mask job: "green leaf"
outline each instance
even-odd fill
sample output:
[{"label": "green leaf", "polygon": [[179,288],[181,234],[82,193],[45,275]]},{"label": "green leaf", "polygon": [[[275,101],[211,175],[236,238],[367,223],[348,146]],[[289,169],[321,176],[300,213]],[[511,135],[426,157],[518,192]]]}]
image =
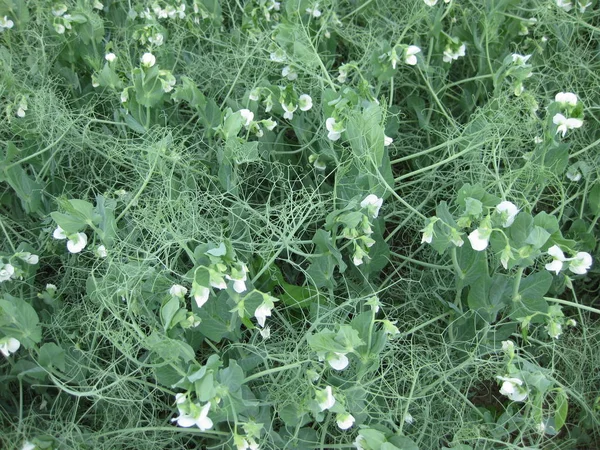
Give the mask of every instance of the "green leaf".
[{"label": "green leaf", "polygon": [[7,294],[4,299],[0,300],[0,330],[7,336],[12,337],[20,341],[23,346],[28,349],[41,342],[41,329],[39,325],[39,318],[34,308],[25,301],[19,298],[13,297]]},{"label": "green leaf", "polygon": [[21,155],[21,153],[13,143],[9,142],[7,146],[6,156],[0,164],[2,171],[0,175],[0,181],[6,181],[15,192],[21,201],[24,208],[27,213],[34,213],[39,211],[41,207],[41,199],[42,185],[29,176],[20,164],[14,165],[8,169],[4,168],[5,165],[9,165],[11,161],[26,155]]},{"label": "green leaf", "polygon": [[547,271],[542,271],[533,274],[522,279],[519,288],[519,293],[522,298],[536,298],[543,297],[548,291],[552,283],[552,275]]},{"label": "green leaf", "polygon": [[143,106],[149,108],[156,106],[161,102],[165,94],[162,88],[162,85],[158,77],[159,70],[158,65],[154,65],[154,66],[146,70],[139,68],[135,68],[132,73],[132,77],[135,90],[135,98],[138,103]]},{"label": "green leaf", "polygon": [[181,82],[182,84],[176,87],[174,92],[171,97],[173,101],[186,101],[190,107],[201,110],[204,110],[206,106],[206,99],[203,93],[198,88],[192,79],[186,76],[181,76]]},{"label": "green leaf", "polygon": [[64,372],[65,370],[65,352],[63,348],[54,343],[45,343],[40,349],[39,357],[38,362],[41,366],[49,370],[53,367],[55,367]]},{"label": "green leaf", "polygon": [[380,105],[372,104],[361,113],[352,111],[346,124],[346,131],[351,148],[353,153],[356,158],[364,163],[370,161],[375,168],[379,168],[382,164],[384,153],[384,130],[382,126],[382,111]]},{"label": "green leaf", "polygon": [[[394,444],[395,448],[402,450],[419,450],[419,448],[413,440],[405,436],[401,436],[395,435],[397,436],[392,436],[388,439],[389,443]],[[384,449],[385,444],[380,448]]]},{"label": "green leaf", "polygon": [[466,287],[477,280],[480,277],[487,274],[487,260],[485,251],[475,251],[469,245],[464,245],[457,249],[457,259],[462,271],[464,275],[463,280],[463,285]]},{"label": "green leaf", "polygon": [[87,225],[84,219],[70,215],[65,214],[57,212],[53,212],[50,214],[55,223],[64,230],[66,235],[70,235],[78,232],[85,228]]},{"label": "green leaf", "polygon": [[325,330],[315,334],[313,334],[307,337],[307,341],[312,350],[316,352],[323,352],[344,353],[348,352],[346,346],[342,343],[336,340],[336,332]]},{"label": "green leaf", "polygon": [[565,424],[568,412],[568,397],[566,393],[561,389],[557,393],[555,403],[555,417],[554,415],[555,423],[555,428],[558,432],[563,426]]},{"label": "green leaf", "polygon": [[541,227],[547,231],[551,235],[559,231],[559,225],[558,220],[555,215],[550,215],[545,212],[539,212],[534,218],[534,225]]},{"label": "green leaf", "polygon": [[478,184],[472,185],[467,183],[460,188],[458,192],[456,203],[466,209],[466,199],[470,198],[478,200],[486,207],[494,207],[500,202],[499,198],[495,196],[490,194],[483,188]]},{"label": "green leaf", "polygon": [[588,197],[588,205],[592,214],[595,216],[600,215],[600,181],[597,181],[593,186],[590,191]]},{"label": "green leaf", "polygon": [[221,384],[227,386],[230,393],[237,392],[241,388],[245,375],[242,369],[235,360],[230,360],[229,365],[227,368],[221,370],[219,378]]},{"label": "green leaf", "polygon": [[307,276],[311,283],[313,285],[318,288],[321,287],[334,288],[335,286],[334,274],[335,266],[335,261],[331,255],[323,255],[312,258],[311,263],[307,270]]},{"label": "green leaf", "polygon": [[532,245],[535,249],[541,249],[548,240],[550,238],[551,234],[543,228],[539,226],[534,225],[530,233],[526,238],[525,243]]},{"label": "green leaf", "polygon": [[180,359],[185,362],[189,362],[195,358],[195,352],[188,344],[180,340],[172,339],[156,332],[154,332],[144,340],[144,344],[147,349],[153,352],[166,362],[174,362]]},{"label": "green leaf", "polygon": [[510,228],[506,231],[511,241],[511,245],[518,248],[523,246],[527,243],[527,239],[530,235],[533,229],[533,220],[532,215],[522,212],[518,214]]},{"label": "green leaf", "polygon": [[318,289],[308,286],[306,287],[294,285],[285,282],[281,282],[280,285],[284,292],[278,296],[287,306],[290,306],[296,308],[308,308],[313,303],[322,300],[324,303],[325,299],[320,293]]},{"label": "green leaf", "polygon": [[160,314],[163,325],[163,328],[165,332],[172,328],[171,322],[173,318],[179,309],[179,298],[172,296],[161,308]]},{"label": "green leaf", "polygon": [[335,341],[341,344],[345,347],[347,351],[351,349],[356,349],[365,344],[365,343],[360,337],[358,331],[349,325],[341,325],[339,330],[335,338]]}]

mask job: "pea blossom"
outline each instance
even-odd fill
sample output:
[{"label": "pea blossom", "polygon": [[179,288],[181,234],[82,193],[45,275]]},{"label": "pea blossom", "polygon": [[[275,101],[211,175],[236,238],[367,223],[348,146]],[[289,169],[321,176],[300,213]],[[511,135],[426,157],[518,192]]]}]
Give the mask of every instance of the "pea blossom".
[{"label": "pea blossom", "polygon": [[192,282],[192,288],[190,294],[194,299],[198,308],[201,308],[207,301],[209,297],[210,293],[210,289],[195,282]]},{"label": "pea blossom", "polygon": [[169,290],[169,294],[175,297],[178,297],[182,298],[186,295],[188,291],[185,287],[178,284],[174,284]]},{"label": "pea blossom", "polygon": [[489,239],[492,231],[490,228],[485,228],[481,227],[483,228],[478,228],[470,233],[468,236],[470,242],[473,249],[477,251],[482,251],[486,249],[489,243]]},{"label": "pea blossom", "polygon": [[9,357],[11,353],[15,353],[20,347],[20,341],[14,338],[10,337],[5,337],[0,340],[0,351],[5,357]]},{"label": "pea blossom", "polygon": [[86,247],[88,239],[86,234],[82,232],[77,233],[67,236],[62,228],[58,226],[53,233],[53,238],[61,240],[68,239],[67,244],[67,248],[70,253],[79,253]]},{"label": "pea blossom", "polygon": [[283,117],[286,119],[291,120],[293,119],[293,113],[297,110],[298,106],[297,105],[281,103],[282,108],[285,112]]},{"label": "pea blossom", "polygon": [[208,416],[208,412],[211,405],[208,401],[201,409],[193,405],[193,409],[197,410],[195,414],[186,413],[180,410],[180,415],[176,418],[172,419],[172,423],[176,421],[179,426],[187,428],[191,427],[195,425],[202,431],[206,431],[212,428],[213,424],[212,420]]},{"label": "pea blossom", "polygon": [[333,395],[331,386],[328,386],[324,389],[320,390],[316,392],[316,400],[318,403],[320,410],[323,411],[331,408],[335,405],[336,401],[335,397]]},{"label": "pea blossom", "polygon": [[562,104],[564,106],[576,106],[578,99],[576,95],[576,94],[568,92],[560,92],[555,95],[555,101]]},{"label": "pea blossom", "polygon": [[301,111],[307,111],[311,109],[313,105],[312,99],[309,95],[305,94],[302,94],[299,98],[299,107]]},{"label": "pea blossom", "polygon": [[328,139],[333,141],[337,141],[341,137],[341,133],[345,131],[342,123],[336,121],[334,117],[330,117],[326,119],[326,128],[328,131]]},{"label": "pea blossom", "polygon": [[246,128],[250,125],[254,118],[254,113],[247,109],[240,109],[239,112],[243,120],[243,124]]},{"label": "pea blossom", "polygon": [[6,29],[10,29],[13,28],[14,24],[14,22],[6,16],[0,18],[0,32],[2,32]]},{"label": "pea blossom", "polygon": [[266,304],[267,303],[262,303],[255,311],[254,315],[260,327],[264,327],[265,325],[266,317],[273,315],[271,313],[272,307]]},{"label": "pea blossom", "polygon": [[369,194],[360,204],[361,208],[367,209],[368,214],[372,216],[373,218],[377,218],[384,199],[378,197],[373,194]]},{"label": "pea blossom", "polygon": [[571,259],[569,266],[570,271],[576,274],[583,275],[588,271],[592,264],[592,257],[589,253],[585,252],[578,252],[575,257]]},{"label": "pea blossom", "polygon": [[346,430],[350,428],[354,425],[355,419],[351,414],[347,413],[343,413],[341,414],[337,414],[336,416],[336,420],[338,427],[342,430]]},{"label": "pea blossom", "polygon": [[141,58],[141,62],[142,66],[149,68],[155,65],[156,61],[156,60],[155,56],[151,53],[148,52],[143,54]]},{"label": "pea blossom", "polygon": [[553,261],[545,265],[546,270],[553,272],[557,274],[562,270],[563,264],[567,259],[561,249],[556,245],[554,245],[548,249],[547,254],[553,257]]},{"label": "pea blossom", "polygon": [[348,366],[349,362],[347,356],[343,353],[329,353],[326,359],[329,365],[334,369],[339,371],[344,370]]},{"label": "pea blossom", "polygon": [[512,202],[508,201],[503,201],[496,206],[496,212],[501,216],[502,220],[502,227],[506,228],[510,227],[513,223],[519,211],[519,209]]},{"label": "pea blossom", "polygon": [[420,53],[421,49],[417,46],[413,45],[410,45],[405,49],[404,54],[404,62],[408,65],[416,65],[417,63],[417,59],[416,54]]},{"label": "pea blossom", "polygon": [[528,390],[523,387],[523,382],[521,379],[514,377],[502,377],[498,376],[497,378],[503,382],[500,392],[503,395],[507,396],[511,400],[517,402],[521,402],[525,400],[528,395]]},{"label": "pea blossom", "polygon": [[556,133],[562,132],[562,137],[566,136],[567,131],[572,129],[579,128],[583,125],[583,120],[576,118],[566,118],[562,113],[557,113],[553,118],[553,123],[558,125]]},{"label": "pea blossom", "polygon": [[15,270],[14,266],[10,264],[0,264],[0,283],[9,280],[14,276]]},{"label": "pea blossom", "polygon": [[449,63],[461,57],[464,57],[466,53],[466,44],[462,44],[457,48],[452,47],[454,46],[448,45],[443,53],[443,61]]},{"label": "pea blossom", "polygon": [[105,56],[106,61],[108,61],[110,63],[114,62],[117,58],[117,57],[114,53],[110,52],[112,53],[107,53]]}]

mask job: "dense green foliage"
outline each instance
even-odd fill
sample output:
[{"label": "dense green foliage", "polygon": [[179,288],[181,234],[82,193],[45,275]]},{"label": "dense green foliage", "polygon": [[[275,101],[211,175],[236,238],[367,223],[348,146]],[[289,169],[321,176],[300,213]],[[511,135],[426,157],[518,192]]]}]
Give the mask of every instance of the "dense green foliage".
[{"label": "dense green foliage", "polygon": [[265,449],[591,449],[600,443],[600,318],[597,222],[600,216],[600,79],[598,0],[171,0],[0,0],[0,235],[0,447],[4,449],[177,449],[186,448]]}]

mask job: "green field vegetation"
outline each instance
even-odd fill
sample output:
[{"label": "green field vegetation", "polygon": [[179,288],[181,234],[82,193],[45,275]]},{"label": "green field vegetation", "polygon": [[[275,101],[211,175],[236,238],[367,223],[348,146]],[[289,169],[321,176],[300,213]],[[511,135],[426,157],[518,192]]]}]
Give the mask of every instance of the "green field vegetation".
[{"label": "green field vegetation", "polygon": [[52,449],[352,449],[375,450],[600,449],[600,279],[597,223],[600,216],[600,4],[595,0],[369,0],[0,0],[0,243],[0,449]]}]

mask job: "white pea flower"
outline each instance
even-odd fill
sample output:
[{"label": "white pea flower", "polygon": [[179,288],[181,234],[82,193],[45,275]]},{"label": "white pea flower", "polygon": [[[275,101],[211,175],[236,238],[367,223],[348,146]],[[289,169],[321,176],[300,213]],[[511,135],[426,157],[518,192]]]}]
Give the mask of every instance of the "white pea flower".
[{"label": "white pea flower", "polygon": [[348,357],[343,353],[329,353],[326,359],[330,366],[334,369],[340,371],[344,369],[348,366],[349,362]]},{"label": "white pea flower", "polygon": [[344,65],[339,68],[339,74],[337,78],[338,82],[341,83],[345,83],[346,79],[347,81],[348,72],[346,66]]},{"label": "white pea flower", "polygon": [[556,5],[560,8],[564,9],[567,13],[568,12],[572,9],[573,5],[571,0],[556,0]]},{"label": "white pea flower", "polygon": [[108,254],[106,247],[103,245],[101,245],[96,248],[95,255],[100,258],[105,258],[109,255]]},{"label": "white pea flower", "polygon": [[383,203],[383,199],[378,197],[373,194],[369,194],[360,204],[361,208],[366,208],[368,212],[373,218],[377,218],[381,207]]},{"label": "white pea flower", "polygon": [[299,98],[299,107],[301,111],[307,111],[311,109],[313,105],[313,102],[311,97],[307,94],[301,94]]},{"label": "white pea flower", "polygon": [[569,264],[569,270],[576,274],[583,275],[588,271],[592,264],[592,257],[589,253],[585,252],[578,252],[571,260]]},{"label": "white pea flower", "polygon": [[11,353],[15,353],[19,349],[21,344],[19,340],[11,337],[5,337],[0,340],[0,351],[5,357],[9,357]]},{"label": "white pea flower", "polygon": [[67,248],[70,253],[78,253],[82,251],[86,247],[88,239],[86,233],[80,232],[69,236],[67,243]]},{"label": "white pea flower", "polygon": [[515,349],[515,345],[513,341],[511,340],[505,340],[507,341],[502,341],[502,350],[510,354],[514,354]]},{"label": "white pea flower", "polygon": [[568,130],[579,128],[583,125],[583,120],[576,118],[566,118],[563,114],[557,113],[553,118],[553,123],[558,125],[556,133],[562,132],[562,137],[564,137]]},{"label": "white pea flower", "polygon": [[56,17],[60,17],[67,12],[67,6],[64,4],[55,4],[53,8],[51,10],[52,14]]},{"label": "white pea flower", "polygon": [[533,140],[534,144],[541,144],[543,141],[542,137],[538,136],[535,136]]},{"label": "white pea flower", "polygon": [[438,1],[439,0],[423,0],[426,5],[431,7],[436,5]]},{"label": "white pea flower", "polygon": [[473,249],[477,251],[482,251],[486,249],[489,243],[489,240],[492,230],[488,228],[478,228],[467,235]]},{"label": "white pea flower", "polygon": [[38,447],[36,445],[28,441],[25,441],[21,449],[22,450],[34,450]]},{"label": "white pea flower", "polygon": [[398,322],[396,321],[392,322],[388,320],[383,320],[382,323],[384,334],[389,335],[393,338],[399,336],[397,335],[401,334],[398,328],[395,324]]},{"label": "white pea flower", "polygon": [[585,13],[586,9],[592,5],[592,2],[589,2],[584,5],[582,4],[581,0],[579,0],[579,9],[581,14]]},{"label": "white pea flower", "polygon": [[145,67],[149,68],[155,65],[156,61],[156,60],[155,56],[151,53],[147,52],[142,55],[141,60],[141,64]]},{"label": "white pea flower", "polygon": [[277,50],[271,53],[270,54],[270,59],[275,62],[285,62],[286,58],[285,52],[281,49],[277,49]]},{"label": "white pea flower", "polygon": [[105,56],[106,61],[111,62],[111,63],[115,61],[117,58],[117,57],[114,53],[110,52],[112,53],[107,53]]},{"label": "white pea flower", "polygon": [[342,430],[346,430],[352,427],[355,421],[355,419],[351,414],[347,413],[343,413],[341,414],[337,414],[336,416],[336,420],[338,427]]},{"label": "white pea flower", "polygon": [[336,401],[333,395],[331,386],[328,386],[324,389],[320,390],[316,392],[316,400],[318,403],[320,410],[323,411],[329,409],[335,405]]},{"label": "white pea flower", "polygon": [[502,224],[503,227],[506,228],[510,227],[513,223],[519,211],[516,205],[509,201],[503,201],[496,206],[496,211],[501,217],[503,221]]},{"label": "white pea flower", "polygon": [[389,137],[385,135],[384,136],[384,146],[388,146],[392,144],[393,142],[393,138]]},{"label": "white pea flower", "polygon": [[288,65],[283,67],[282,72],[282,76],[287,78],[289,81],[293,81],[297,79],[298,78],[298,74],[292,66]]},{"label": "white pea flower", "polygon": [[317,10],[318,4],[319,3],[315,4],[314,8],[306,8],[306,13],[313,16],[315,18],[319,18],[322,14],[322,13],[318,8]]},{"label": "white pea flower", "polygon": [[190,294],[194,299],[198,308],[200,308],[208,301],[210,293],[210,289],[208,287],[202,286],[194,282]]},{"label": "white pea flower", "polygon": [[271,308],[268,304],[263,303],[256,309],[254,315],[260,327],[264,327],[265,325],[266,317],[271,316]]},{"label": "white pea flower", "polygon": [[34,254],[32,254],[29,252],[22,252],[16,255],[25,262],[32,265],[37,264],[39,261],[39,256]]},{"label": "white pea flower", "polygon": [[560,92],[555,95],[555,101],[564,105],[572,106],[576,106],[578,101],[576,94],[568,92]]},{"label": "white pea flower", "polygon": [[18,105],[17,114],[16,112],[17,117],[21,118],[25,117],[28,106],[27,102],[25,98],[22,98],[19,103]]},{"label": "white pea flower", "polygon": [[337,141],[341,137],[341,133],[345,130],[342,123],[337,122],[334,117],[329,117],[326,121],[326,128],[328,131],[328,138],[333,141]]},{"label": "white pea flower", "polygon": [[180,411],[180,415],[176,418],[172,419],[173,423],[176,421],[179,426],[187,428],[191,427],[195,425],[202,431],[206,431],[212,428],[213,424],[212,420],[208,416],[208,412],[210,408],[210,402],[207,402],[201,409],[198,414],[194,415],[184,413]]},{"label": "white pea flower", "polygon": [[254,113],[247,109],[240,109],[239,112],[241,116],[244,120],[243,124],[246,128],[250,125],[254,118]]},{"label": "white pea flower", "polygon": [[128,102],[129,98],[128,91],[129,90],[125,89],[121,92],[120,97],[121,104],[122,103],[124,103]]},{"label": "white pea flower", "polygon": [[532,55],[522,55],[515,53],[511,55],[512,59],[512,62],[516,64],[517,65],[525,65]]},{"label": "white pea flower", "polygon": [[260,89],[258,88],[256,88],[252,90],[249,95],[249,100],[254,101],[258,101],[259,99],[260,93]]},{"label": "white pea flower", "polygon": [[266,129],[267,129],[270,131],[271,131],[277,126],[277,122],[271,119],[273,118],[269,117],[270,118],[262,121],[262,122]]},{"label": "white pea flower", "polygon": [[10,29],[13,28],[14,24],[14,22],[6,16],[0,18],[0,32],[2,32],[6,29]]},{"label": "white pea flower", "polygon": [[241,270],[234,270],[231,275],[226,275],[225,278],[234,281],[233,289],[238,293],[243,293],[246,289],[245,281],[247,280],[247,274],[248,270],[246,264],[241,264]]},{"label": "white pea flower", "polygon": [[148,41],[152,44],[158,47],[159,46],[161,46],[164,42],[164,35],[161,33],[157,33],[153,35],[149,37],[148,36]]},{"label": "white pea flower", "polygon": [[184,393],[178,393],[175,395],[176,403],[177,405],[182,404],[186,402],[187,400],[187,395]]},{"label": "white pea flower", "polygon": [[0,264],[0,283],[6,281],[10,280],[14,275],[15,271],[15,269],[13,265],[6,263],[8,264]]},{"label": "white pea flower", "polygon": [[404,422],[409,425],[411,425],[414,423],[414,419],[412,415],[411,414],[407,412],[404,416]]},{"label": "white pea flower", "polygon": [[404,55],[404,62],[408,65],[416,65],[417,63],[417,59],[416,54],[421,52],[421,49],[417,46],[413,45],[409,45],[405,50]]},{"label": "white pea flower", "polygon": [[258,330],[263,339],[265,340],[269,339],[271,334],[270,327],[268,326]]},{"label": "white pea flower", "polygon": [[102,10],[104,7],[104,5],[98,0],[94,0],[93,7],[95,9]]},{"label": "white pea flower", "polygon": [[64,34],[66,30],[66,29],[64,25],[59,23],[54,23],[54,28],[58,35],[59,34]]},{"label": "white pea flower", "polygon": [[558,339],[559,337],[562,333],[562,326],[559,322],[551,321],[545,327],[546,330],[549,336],[554,339]]},{"label": "white pea flower", "polygon": [[291,120],[293,119],[293,113],[297,110],[298,106],[297,105],[281,103],[281,105],[285,112],[283,117],[286,119]]},{"label": "white pea flower", "polygon": [[182,298],[187,294],[188,290],[183,286],[178,284],[174,284],[169,290],[169,294],[173,296]]},{"label": "white pea flower", "polygon": [[358,245],[355,246],[355,251],[353,255],[353,264],[356,266],[362,265],[364,261],[363,261],[366,256],[368,256],[362,248]]},{"label": "white pea flower", "polygon": [[581,180],[582,176],[581,172],[576,168],[572,167],[570,167],[566,173],[566,177],[570,180],[574,182],[577,182]]},{"label": "white pea flower", "polygon": [[573,319],[568,319],[566,323],[566,325],[571,327],[575,327],[577,326],[577,322]]},{"label": "white pea flower", "polygon": [[450,46],[447,46],[443,53],[443,61],[449,63],[461,57],[464,57],[466,53],[466,45],[462,43],[458,49],[454,49]]},{"label": "white pea flower", "polygon": [[553,257],[553,261],[545,265],[546,270],[553,272],[557,274],[562,270],[563,264],[567,259],[562,251],[557,245],[554,245],[548,249],[548,254]]},{"label": "white pea flower", "polygon": [[528,390],[523,387],[523,382],[521,379],[514,377],[502,377],[498,376],[497,378],[503,382],[500,392],[503,395],[507,396],[511,400],[517,402],[521,402],[525,400],[528,394]]}]

